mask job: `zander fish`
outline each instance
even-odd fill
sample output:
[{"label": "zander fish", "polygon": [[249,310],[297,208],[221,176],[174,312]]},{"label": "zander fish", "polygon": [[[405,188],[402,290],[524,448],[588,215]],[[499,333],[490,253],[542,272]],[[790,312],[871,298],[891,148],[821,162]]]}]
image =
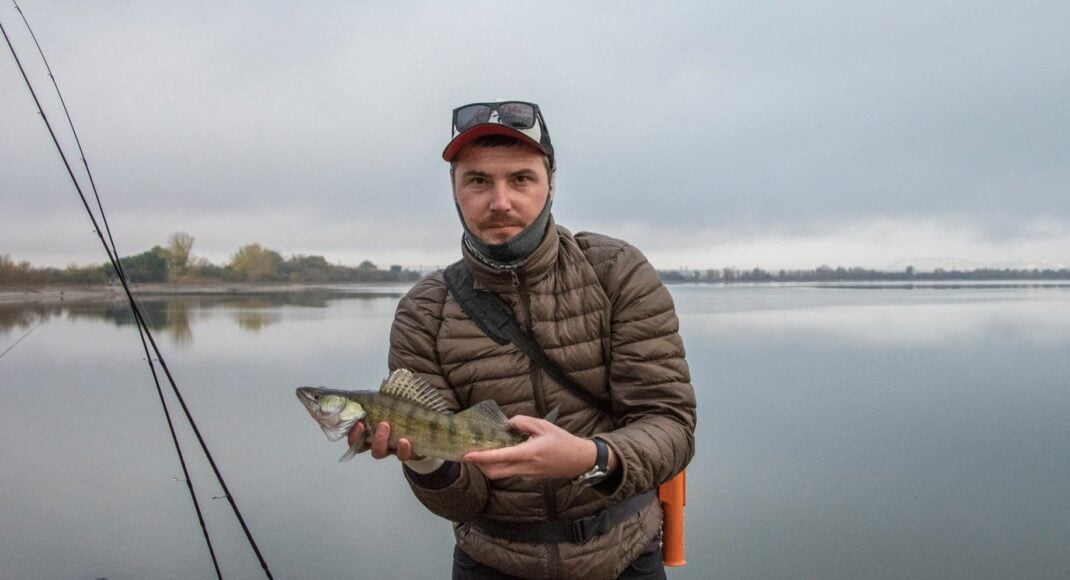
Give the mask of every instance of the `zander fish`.
[{"label": "zander fish", "polygon": [[[390,446],[395,449],[399,439],[406,438],[411,442],[414,454],[459,461],[466,452],[512,446],[524,441],[528,435],[508,425],[508,419],[493,400],[487,400],[456,414],[449,411],[443,398],[424,380],[405,369],[397,369],[381,385],[379,391],[348,391],[300,386],[295,393],[331,441],[344,438],[356,422],[364,420],[368,441],[380,421],[390,424]],[[347,460],[355,455],[364,441],[357,441],[339,460]]]}]

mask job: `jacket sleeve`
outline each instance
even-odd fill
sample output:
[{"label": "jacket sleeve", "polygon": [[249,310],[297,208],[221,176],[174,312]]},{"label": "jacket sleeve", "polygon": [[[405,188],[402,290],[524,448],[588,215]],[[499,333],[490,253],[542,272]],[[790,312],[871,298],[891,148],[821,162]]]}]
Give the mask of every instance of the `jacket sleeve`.
[{"label": "jacket sleeve", "polygon": [[696,402],[673,301],[654,268],[636,248],[626,245],[610,266],[607,279],[619,282],[606,287],[612,306],[611,328],[610,387],[617,429],[597,436],[609,444],[619,459],[620,473],[613,480],[619,482],[610,492],[616,499],[623,499],[654,488],[684,469],[694,454],[694,432],[696,421]]},{"label": "jacket sleeve", "polygon": [[[391,329],[388,365],[391,371],[401,368],[406,368],[427,380],[443,397],[452,410],[460,409],[455,393],[446,381],[437,357],[436,336],[442,322],[442,312],[446,294],[444,283],[439,274],[420,281],[399,303]],[[426,488],[419,485],[409,470],[403,470],[405,477],[418,500],[433,513],[449,520],[460,522],[473,519],[482,514],[489,498],[488,482],[480,470],[471,464],[461,463],[457,478],[443,487]],[[448,463],[439,470],[454,469]]]}]

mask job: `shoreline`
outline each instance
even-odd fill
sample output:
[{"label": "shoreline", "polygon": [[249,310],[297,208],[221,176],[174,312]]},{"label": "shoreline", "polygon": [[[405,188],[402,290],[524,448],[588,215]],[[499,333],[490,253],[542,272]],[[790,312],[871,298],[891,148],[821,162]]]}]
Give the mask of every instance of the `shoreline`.
[{"label": "shoreline", "polygon": [[[360,286],[362,284],[296,283],[264,284],[252,283],[145,283],[132,285],[131,288],[135,295],[141,297],[166,296],[203,296],[271,294],[316,291],[332,291],[342,287]],[[76,285],[20,284],[16,285],[0,285],[0,303],[41,303],[75,301],[126,301],[126,296],[121,285],[94,284]]]},{"label": "shoreline", "polygon": [[[334,283],[272,283],[204,282],[200,283],[143,283],[131,285],[134,295],[143,298],[175,297],[250,296],[309,292],[350,293],[362,287],[377,288],[395,285],[406,286],[412,283],[368,282]],[[800,286],[833,289],[938,289],[1016,287],[1039,287],[1064,288],[1070,286],[1070,280],[1011,279],[1003,280],[920,280],[911,281],[843,280],[778,282],[774,281],[724,282],[665,281],[666,286],[708,285],[713,286]],[[37,304],[71,302],[126,302],[126,296],[120,284],[0,284],[0,304]]]}]

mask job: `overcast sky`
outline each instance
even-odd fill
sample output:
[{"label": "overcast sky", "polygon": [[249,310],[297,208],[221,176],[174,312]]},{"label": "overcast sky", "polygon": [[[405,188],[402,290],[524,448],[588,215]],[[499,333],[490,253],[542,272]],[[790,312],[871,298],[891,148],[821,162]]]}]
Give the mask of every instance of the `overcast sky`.
[{"label": "overcast sky", "polygon": [[[450,112],[458,104],[502,98],[539,102],[556,146],[559,168],[555,217],[563,226],[621,237],[642,248],[658,268],[863,266],[881,268],[905,260],[945,257],[991,263],[1023,260],[1070,264],[1070,40],[1070,4],[1063,2],[910,1],[906,2],[361,2],[47,2],[21,1],[63,90],[123,253],[139,253],[180,230],[195,236],[194,253],[220,263],[244,243],[257,242],[285,254],[317,254],[339,263],[444,265],[460,256],[460,231],[441,151],[449,138]],[[0,63],[0,253],[39,264],[98,263],[105,258],[6,45]],[[63,115],[17,11],[7,2],[0,14],[53,123],[62,128]]]}]

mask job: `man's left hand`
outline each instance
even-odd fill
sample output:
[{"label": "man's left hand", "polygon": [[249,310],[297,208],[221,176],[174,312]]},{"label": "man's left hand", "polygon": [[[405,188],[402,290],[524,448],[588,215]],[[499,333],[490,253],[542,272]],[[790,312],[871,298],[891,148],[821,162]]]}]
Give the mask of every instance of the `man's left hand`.
[{"label": "man's left hand", "polygon": [[[526,416],[515,416],[509,422],[515,428],[530,434],[528,441],[511,447],[467,453],[462,460],[475,464],[490,480],[514,476],[530,479],[561,478],[575,478],[594,467],[597,449],[593,441],[575,436],[548,421]],[[615,457],[610,449],[610,472],[616,466]]]}]

